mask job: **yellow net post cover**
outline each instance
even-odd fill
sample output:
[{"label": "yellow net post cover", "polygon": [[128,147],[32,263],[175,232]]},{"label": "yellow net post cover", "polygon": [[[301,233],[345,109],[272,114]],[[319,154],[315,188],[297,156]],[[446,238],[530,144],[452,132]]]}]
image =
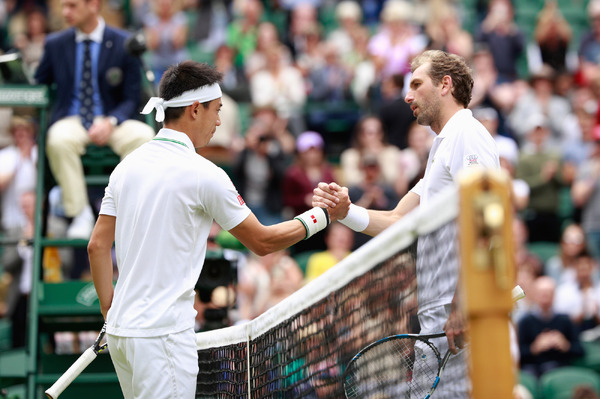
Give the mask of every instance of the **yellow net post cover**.
[{"label": "yellow net post cover", "polygon": [[461,274],[465,309],[468,320],[471,348],[471,376],[473,387],[473,398],[511,398],[514,382],[513,363],[510,350],[509,325],[510,321],[509,314],[513,307],[512,293],[515,277],[512,234],[511,178],[501,170],[469,170],[459,177],[459,187],[460,209],[459,213],[460,239],[460,250],[462,262]]}]

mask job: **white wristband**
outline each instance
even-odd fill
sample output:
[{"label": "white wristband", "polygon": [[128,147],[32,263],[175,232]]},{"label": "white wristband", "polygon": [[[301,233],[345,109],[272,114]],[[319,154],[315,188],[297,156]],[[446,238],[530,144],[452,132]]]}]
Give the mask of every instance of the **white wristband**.
[{"label": "white wristband", "polygon": [[343,219],[339,220],[339,222],[345,225],[353,230],[357,232],[362,232],[368,227],[369,223],[369,215],[367,209],[353,204],[351,204],[347,216]]},{"label": "white wristband", "polygon": [[315,207],[299,215],[294,218],[302,222],[306,230],[305,240],[309,238],[318,232],[326,228],[329,223],[329,216],[327,212],[324,208]]}]

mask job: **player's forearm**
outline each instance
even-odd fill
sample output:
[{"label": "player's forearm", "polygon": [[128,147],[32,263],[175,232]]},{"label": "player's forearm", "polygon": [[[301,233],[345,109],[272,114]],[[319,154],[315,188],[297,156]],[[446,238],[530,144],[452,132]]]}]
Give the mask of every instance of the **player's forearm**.
[{"label": "player's forearm", "polygon": [[113,284],[113,269],[111,253],[110,252],[102,254],[93,253],[89,256],[92,278],[100,303],[102,314],[106,320],[107,312],[111,305],[114,291]]}]

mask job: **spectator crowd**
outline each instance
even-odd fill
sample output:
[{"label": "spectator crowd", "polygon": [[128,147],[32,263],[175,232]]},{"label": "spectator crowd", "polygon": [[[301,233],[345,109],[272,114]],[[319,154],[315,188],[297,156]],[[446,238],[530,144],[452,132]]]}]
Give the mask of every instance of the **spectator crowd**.
[{"label": "spectator crowd", "polygon": [[[371,209],[389,210],[423,175],[434,132],[417,124],[404,97],[412,57],[427,49],[440,49],[463,56],[472,68],[475,83],[470,109],[496,140],[502,165],[513,179],[517,281],[529,295],[513,312],[522,369],[538,377],[583,355],[582,341],[600,330],[600,0],[577,1],[578,10],[563,8],[570,2],[490,0],[278,0],[7,0],[0,3],[0,50],[5,53],[19,52],[31,82],[61,85],[49,77],[45,40],[70,25],[64,4],[98,1],[102,21],[132,36],[143,32],[142,50],[134,49],[129,39],[123,45],[139,74],[139,109],[156,89],[161,75],[169,65],[188,59],[214,64],[224,77],[222,123],[210,144],[199,153],[225,169],[252,210],[263,224],[273,224],[310,209],[313,189],[319,181],[336,181],[348,187],[352,202]],[[32,236],[32,206],[36,183],[37,138],[46,136],[35,110],[14,108],[0,110],[0,178],[2,238],[19,244],[4,245],[0,270],[0,315],[22,324],[24,301],[30,287],[31,258],[22,241]],[[326,231],[287,250],[262,258],[244,255],[239,261],[238,321],[252,319],[326,270],[368,240],[367,236],[333,225]],[[79,238],[89,237],[98,199],[70,189],[70,182],[82,179],[60,170],[64,152],[74,153],[63,138],[48,141],[48,159],[58,184],[49,197],[49,232]],[[62,267],[62,279],[87,278],[85,259],[63,249],[53,254]],[[89,139],[98,146],[108,145],[122,157],[149,137],[141,129],[138,142],[126,148],[106,140]],[[110,119],[115,133],[126,123],[150,123],[135,112]],[[71,94],[57,88],[54,103]],[[54,114],[50,121],[56,126],[66,122]],[[109,68],[107,79],[121,79]],[[215,226],[214,241],[222,232]]]}]

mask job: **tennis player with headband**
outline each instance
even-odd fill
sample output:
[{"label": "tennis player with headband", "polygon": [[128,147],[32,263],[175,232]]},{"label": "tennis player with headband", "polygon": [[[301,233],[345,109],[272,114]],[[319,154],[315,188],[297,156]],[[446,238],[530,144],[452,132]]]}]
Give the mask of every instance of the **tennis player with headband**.
[{"label": "tennis player with headband", "polygon": [[[400,201],[393,211],[381,211],[369,210],[352,204],[347,214],[347,189],[336,184],[319,183],[318,188],[314,190],[313,206],[328,207],[330,215],[354,230],[372,236],[379,233],[418,206],[426,203],[437,194],[451,186],[460,170],[469,167],[500,168],[499,158],[495,141],[485,127],[475,119],[467,108],[471,100],[473,83],[470,69],[461,57],[438,50],[424,52],[412,60],[410,85],[405,100],[410,106],[419,124],[429,126],[436,134],[428,159],[424,176]],[[445,331],[447,338],[435,343],[443,354],[449,348],[455,354],[463,344],[464,324],[461,313],[457,310],[455,293],[459,275],[459,264],[449,252],[454,250],[455,246],[448,244],[448,254],[434,262],[419,261],[421,251],[417,250],[418,315],[422,334],[435,333]],[[435,396],[458,398],[469,398],[468,385],[459,383],[467,380],[464,356],[452,356],[447,364],[445,373],[457,368],[456,378],[447,377],[441,381]],[[456,232],[445,228],[435,237],[419,238],[419,247],[425,247],[425,239],[440,241],[429,245],[440,245],[457,240]]]},{"label": "tennis player with headband", "polygon": [[[210,65],[187,61],[171,67],[164,73],[159,86],[160,97],[151,98],[142,112],[146,114],[156,110],[156,120],[165,124],[152,141],[141,146],[125,158],[112,172],[101,206],[100,213],[88,246],[88,251],[93,279],[99,297],[102,313],[107,323],[107,342],[125,399],[193,399],[195,394],[198,365],[194,324],[194,290],[204,262],[209,232],[214,219],[224,229],[229,231],[249,249],[261,256],[287,247],[325,228],[330,223],[325,209],[315,207],[291,220],[270,226],[263,226],[246,205],[226,173],[220,168],[196,153],[196,149],[206,146],[220,125],[221,93],[219,83],[223,76]],[[119,278],[113,291],[113,269],[110,251],[114,240]]]}]

